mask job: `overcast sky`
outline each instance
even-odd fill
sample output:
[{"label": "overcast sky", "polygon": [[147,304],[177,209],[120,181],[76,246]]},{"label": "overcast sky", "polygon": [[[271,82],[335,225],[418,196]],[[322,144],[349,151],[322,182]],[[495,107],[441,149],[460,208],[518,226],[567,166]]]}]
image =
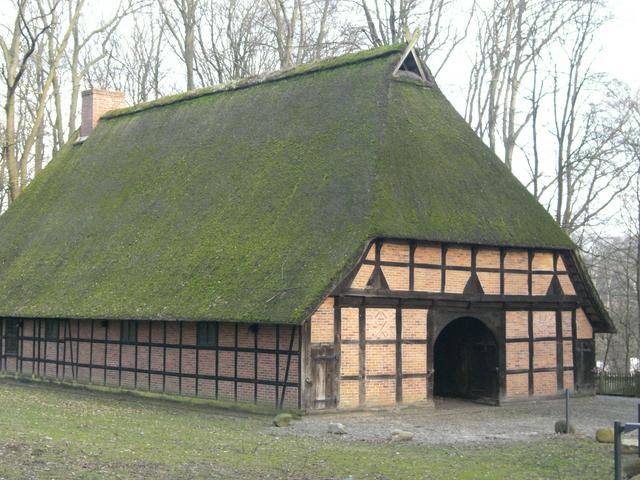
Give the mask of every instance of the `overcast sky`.
[{"label": "overcast sky", "polygon": [[[599,31],[594,45],[593,72],[604,73],[613,78],[623,81],[636,89],[640,89],[640,0],[608,0],[607,4],[611,12],[611,18]],[[438,80],[440,86],[459,110],[464,108],[464,93],[466,93],[466,79],[470,62],[475,54],[472,38],[467,38],[466,47],[461,47],[447,64]]]},{"label": "overcast sky", "polygon": [[636,88],[640,88],[640,0],[610,0],[610,7],[614,16],[612,20],[602,28],[599,37],[602,50],[596,61],[597,70],[609,73],[613,77],[620,79]]}]

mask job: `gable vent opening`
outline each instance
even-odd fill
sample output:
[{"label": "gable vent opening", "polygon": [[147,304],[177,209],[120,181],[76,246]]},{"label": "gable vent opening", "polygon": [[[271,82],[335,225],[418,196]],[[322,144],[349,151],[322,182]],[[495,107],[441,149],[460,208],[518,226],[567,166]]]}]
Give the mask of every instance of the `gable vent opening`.
[{"label": "gable vent opening", "polygon": [[397,78],[405,78],[421,82],[427,85],[433,85],[433,82],[428,71],[427,70],[420,61],[413,47],[407,49],[403,55],[401,60],[396,67],[394,71],[394,76]]},{"label": "gable vent opening", "polygon": [[400,66],[399,71],[411,73],[421,78],[422,78],[421,72],[416,60],[412,51],[405,59]]}]

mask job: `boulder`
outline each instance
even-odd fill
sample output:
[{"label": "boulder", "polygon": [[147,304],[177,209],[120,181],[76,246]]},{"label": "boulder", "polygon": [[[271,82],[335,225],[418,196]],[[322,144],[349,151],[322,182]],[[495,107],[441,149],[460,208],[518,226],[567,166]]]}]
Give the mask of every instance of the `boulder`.
[{"label": "boulder", "polygon": [[399,430],[394,430],[391,434],[391,438],[390,436],[391,441],[409,441],[413,439],[414,434],[411,432]]},{"label": "boulder", "polygon": [[277,427],[287,427],[290,423],[292,419],[293,418],[291,414],[287,413],[282,413],[273,418],[273,424]]},{"label": "boulder", "polygon": [[596,440],[600,443],[614,443],[614,433],[612,428],[601,428],[596,431]]},{"label": "boulder", "polygon": [[567,425],[565,420],[560,420],[556,422],[554,427],[555,433],[564,434],[575,434],[575,427],[570,423]]},{"label": "boulder", "polygon": [[328,424],[328,433],[340,435],[346,434],[347,432],[345,426],[341,423],[333,423],[333,422]]}]

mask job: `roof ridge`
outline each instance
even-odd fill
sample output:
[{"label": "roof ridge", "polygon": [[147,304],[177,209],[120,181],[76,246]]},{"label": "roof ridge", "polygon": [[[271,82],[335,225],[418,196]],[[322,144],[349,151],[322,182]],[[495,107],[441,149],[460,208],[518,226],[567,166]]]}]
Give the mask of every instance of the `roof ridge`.
[{"label": "roof ridge", "polygon": [[406,44],[402,43],[349,53],[315,62],[298,65],[290,68],[273,71],[262,75],[257,75],[197,89],[163,97],[151,101],[139,103],[133,106],[112,110],[104,114],[101,119],[110,119],[134,114],[151,109],[162,107],[211,95],[239,90],[274,82],[306,75],[320,71],[331,70],[342,67],[361,63],[388,56],[395,53],[404,51]]}]

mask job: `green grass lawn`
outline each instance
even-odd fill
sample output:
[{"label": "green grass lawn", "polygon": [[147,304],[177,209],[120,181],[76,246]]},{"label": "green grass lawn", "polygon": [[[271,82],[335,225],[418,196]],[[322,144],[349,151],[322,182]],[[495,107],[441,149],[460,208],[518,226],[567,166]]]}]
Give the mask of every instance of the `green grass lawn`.
[{"label": "green grass lawn", "polygon": [[340,441],[329,436],[325,439],[301,438],[270,428],[271,417],[252,413],[226,412],[206,406],[90,391],[43,384],[20,383],[5,379],[0,382],[0,478],[280,478],[313,479],[342,478],[352,475],[353,479],[563,479],[600,479],[613,477],[611,446],[569,437],[487,448],[429,447],[412,444],[376,444]]}]

